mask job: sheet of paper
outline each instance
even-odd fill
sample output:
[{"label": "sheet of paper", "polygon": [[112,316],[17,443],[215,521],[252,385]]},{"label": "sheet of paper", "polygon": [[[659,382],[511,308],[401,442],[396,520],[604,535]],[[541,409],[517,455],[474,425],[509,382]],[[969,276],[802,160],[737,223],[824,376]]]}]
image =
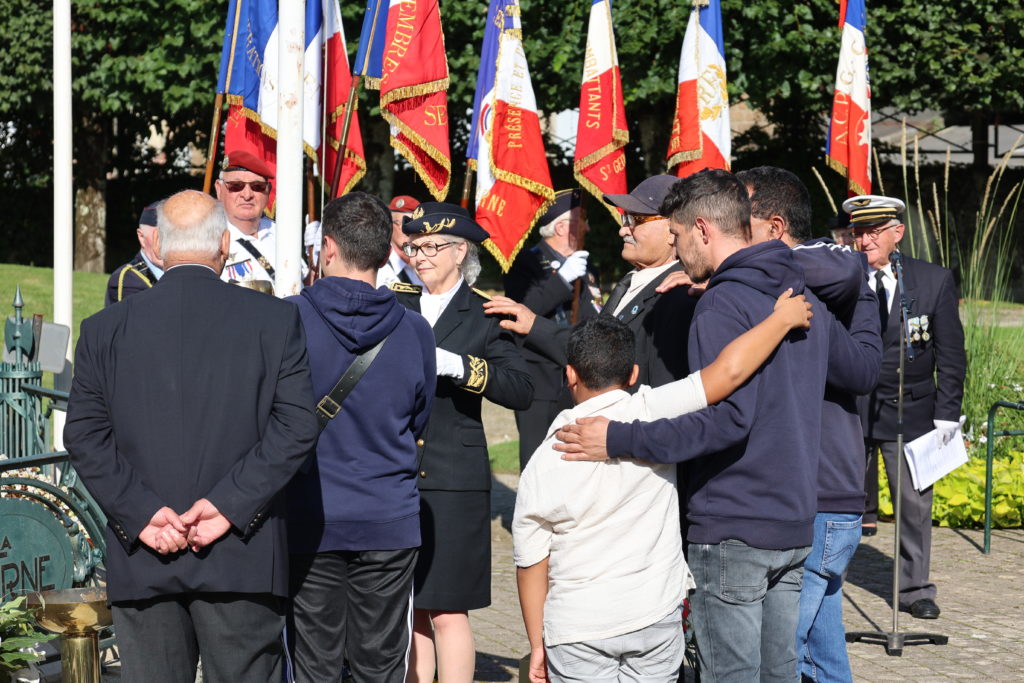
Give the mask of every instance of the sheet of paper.
[{"label": "sheet of paper", "polygon": [[922,491],[956,468],[967,462],[968,457],[961,430],[965,418],[961,416],[960,425],[948,443],[943,444],[937,429],[929,432],[904,445],[908,465],[915,489]]}]

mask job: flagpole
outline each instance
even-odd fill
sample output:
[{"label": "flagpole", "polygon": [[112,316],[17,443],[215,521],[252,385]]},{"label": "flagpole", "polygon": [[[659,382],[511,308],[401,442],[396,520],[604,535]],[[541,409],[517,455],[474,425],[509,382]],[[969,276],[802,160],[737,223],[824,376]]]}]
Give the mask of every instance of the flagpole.
[{"label": "flagpole", "polygon": [[207,160],[204,179],[203,192],[208,194],[211,190],[217,151],[219,143],[219,135],[224,97],[222,93],[217,93],[215,97],[214,111],[213,113],[210,137],[210,142],[208,147]]},{"label": "flagpole", "polygon": [[[215,96],[214,112],[212,119],[210,142],[208,149],[207,162],[205,173],[203,191],[209,195],[212,185],[212,180],[219,140],[220,125],[223,108],[224,94],[218,91]],[[237,42],[238,27],[241,14],[241,0],[238,0],[235,5],[235,11],[227,72],[225,76],[224,92],[230,92],[231,78],[234,66],[234,59]]]},{"label": "flagpole", "polygon": [[352,117],[354,112],[358,90],[362,79],[362,75],[354,75],[352,79],[349,93],[345,108],[341,138],[339,141],[339,147],[336,164],[334,170],[331,188],[333,197],[337,197],[341,195],[340,181],[341,175],[341,170],[346,152]]},{"label": "flagpole", "polygon": [[277,160],[276,246],[277,250],[275,293],[281,297],[298,294],[302,288],[300,260],[302,256],[303,230],[302,220],[303,184],[303,67],[305,48],[305,27],[304,23],[306,0],[278,0],[279,34]]},{"label": "flagpole", "polygon": [[465,177],[460,205],[462,208],[469,209],[470,201],[470,194],[472,186],[472,179],[474,171],[471,163],[467,160]]},{"label": "flagpole", "polygon": [[[575,237],[577,251],[584,249],[585,231],[581,231],[581,226],[587,221],[586,200],[586,192],[581,185],[580,194],[579,219],[574,226],[573,230]],[[580,298],[584,284],[584,281],[587,277],[587,270],[583,275],[575,280],[573,289],[574,295],[571,311],[571,322],[574,326],[579,319]]]},{"label": "flagpole", "polygon": [[[53,319],[55,323],[73,328],[73,182],[72,65],[72,13],[70,0],[54,0],[53,5],[53,126],[54,137],[53,172]],[[54,377],[54,388],[63,391],[70,390],[72,363],[72,348],[66,349],[63,371]],[[62,450],[66,412],[59,410],[54,412],[53,450]]]}]

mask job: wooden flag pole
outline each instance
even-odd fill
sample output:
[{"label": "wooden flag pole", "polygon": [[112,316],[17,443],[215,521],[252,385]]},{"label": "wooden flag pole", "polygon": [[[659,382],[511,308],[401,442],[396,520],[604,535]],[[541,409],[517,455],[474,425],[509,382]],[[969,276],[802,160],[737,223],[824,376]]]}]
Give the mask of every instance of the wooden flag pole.
[{"label": "wooden flag pole", "polygon": [[[576,223],[573,229],[575,234],[577,251],[584,249],[585,236],[585,232],[581,230],[581,226],[587,221],[586,200],[586,191],[581,187],[580,192],[579,220]],[[580,299],[588,272],[585,270],[584,274],[574,282],[573,290],[574,294],[571,311],[571,322],[574,326],[578,321],[579,317]]]},{"label": "wooden flag pole", "polygon": [[470,202],[470,194],[472,186],[472,181],[474,169],[471,163],[467,160],[467,165],[460,206],[468,210]]},{"label": "wooden flag pole", "polygon": [[362,79],[362,75],[354,75],[352,80],[348,97],[345,107],[342,132],[331,186],[332,199],[341,195],[340,181],[342,166],[344,162],[351,123],[355,108],[358,90]]},{"label": "wooden flag pole", "polygon": [[204,179],[203,192],[209,194],[211,190],[217,151],[219,144],[219,136],[221,119],[224,97],[222,93],[216,93],[210,137],[210,142],[208,147],[207,160]]}]

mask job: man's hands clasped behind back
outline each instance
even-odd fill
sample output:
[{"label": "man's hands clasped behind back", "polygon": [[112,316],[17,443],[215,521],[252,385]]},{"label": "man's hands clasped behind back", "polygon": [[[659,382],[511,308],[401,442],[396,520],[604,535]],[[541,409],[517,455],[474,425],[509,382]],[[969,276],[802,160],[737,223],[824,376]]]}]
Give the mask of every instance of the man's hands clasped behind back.
[{"label": "man's hands clasped behind back", "polygon": [[188,511],[180,515],[169,507],[160,507],[139,534],[139,541],[161,555],[179,552],[189,548],[194,552],[198,552],[203,548],[210,545],[227,533],[232,523],[208,500],[204,498],[195,502]]}]

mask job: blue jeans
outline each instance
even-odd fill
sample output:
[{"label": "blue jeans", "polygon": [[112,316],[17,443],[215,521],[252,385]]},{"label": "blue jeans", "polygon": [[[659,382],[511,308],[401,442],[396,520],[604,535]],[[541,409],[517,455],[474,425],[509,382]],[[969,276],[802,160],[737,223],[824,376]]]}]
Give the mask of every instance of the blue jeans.
[{"label": "blue jeans", "polygon": [[757,549],[732,538],[717,544],[688,544],[688,561],[696,583],[691,616],[696,639],[702,680],[711,683],[730,681],[782,681],[792,683],[798,674],[794,634],[797,626],[804,561],[810,551],[809,547],[780,550]]},{"label": "blue jeans", "polygon": [[813,546],[804,564],[805,569],[800,600],[800,617],[796,637],[796,645],[800,658],[800,674],[818,683],[846,682],[853,681],[847,654],[842,614],[842,593],[843,575],[859,544],[861,537],[861,516],[856,514],[832,513],[818,513],[815,519]]}]

